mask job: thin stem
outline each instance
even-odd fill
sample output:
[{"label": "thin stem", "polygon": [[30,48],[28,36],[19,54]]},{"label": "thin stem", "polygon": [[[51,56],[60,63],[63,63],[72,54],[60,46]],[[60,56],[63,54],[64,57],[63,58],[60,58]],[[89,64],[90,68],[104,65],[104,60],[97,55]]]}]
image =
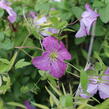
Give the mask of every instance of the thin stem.
[{"label": "thin stem", "polygon": [[[90,59],[92,52],[93,45],[94,41],[95,34],[96,22],[94,22],[92,27],[91,38],[89,47],[87,59],[86,64],[84,70],[85,72],[87,70],[90,65]],[[80,89],[81,85],[80,82],[76,92],[75,97],[79,96],[80,94]]]},{"label": "thin stem", "polygon": [[79,72],[81,72],[78,68],[71,64],[65,61],[65,63],[69,64],[68,65],[72,67]]},{"label": "thin stem", "polygon": [[24,50],[20,48],[18,49],[21,50],[21,51],[32,59],[33,57],[30,55]]},{"label": "thin stem", "polygon": [[78,77],[76,78],[80,78],[80,76],[73,73],[69,71],[65,71],[67,72],[73,76]]},{"label": "thin stem", "polygon": [[21,46],[17,47],[14,47],[20,49],[26,48],[30,48],[31,50],[31,48],[43,51],[41,48],[29,46]]},{"label": "thin stem", "polygon": [[88,53],[86,65],[85,67],[87,67],[87,64],[90,63],[90,59],[92,52],[93,45],[95,36],[95,34],[96,22],[94,22],[93,25],[92,30],[90,43]]}]

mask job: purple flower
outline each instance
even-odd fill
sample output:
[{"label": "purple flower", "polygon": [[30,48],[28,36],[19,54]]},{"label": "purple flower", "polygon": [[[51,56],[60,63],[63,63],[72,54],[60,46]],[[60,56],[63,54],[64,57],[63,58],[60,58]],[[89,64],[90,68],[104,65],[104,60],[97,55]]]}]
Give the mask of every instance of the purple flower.
[{"label": "purple flower", "polygon": [[35,58],[32,60],[32,64],[39,69],[44,71],[48,71],[51,75],[57,78],[59,78],[63,76],[65,71],[67,67],[67,66],[64,62],[64,60],[69,60],[71,59],[71,55],[70,54],[67,50],[62,42],[63,41],[58,41],[56,38],[49,36],[45,38],[44,38],[42,43],[45,49],[45,50],[42,54],[42,56],[39,56]]},{"label": "purple flower", "polygon": [[100,98],[104,99],[109,98],[109,67],[104,73],[102,76],[89,76],[89,82],[87,90],[88,94],[83,93],[82,88],[81,91],[80,97],[81,96],[84,98],[88,98],[92,96],[97,93],[98,90],[99,92]]},{"label": "purple flower", "polygon": [[34,19],[35,17],[36,19],[36,13],[32,11],[27,15],[30,17]]},{"label": "purple flower", "polygon": [[[40,18],[37,17],[34,12],[31,12],[29,15],[33,18],[33,22],[36,28],[39,29],[42,27],[40,26],[42,26],[49,23],[47,20],[47,17],[45,16],[43,16]],[[46,27],[42,28],[43,29],[41,30],[40,31],[41,35],[46,36],[50,36],[54,34],[56,34],[60,31],[58,29],[51,27]]]},{"label": "purple flower", "polygon": [[80,21],[80,28],[76,34],[75,36],[78,38],[81,37],[88,35],[90,35],[90,31],[92,24],[96,21],[98,16],[100,15],[98,14],[94,11],[91,9],[89,4],[86,4],[85,6],[86,10],[87,11],[83,12],[82,17]]},{"label": "purple flower", "polygon": [[43,31],[40,33],[44,36],[52,36],[49,34],[56,34],[60,31],[59,30],[54,28],[48,27],[50,28],[45,28],[44,31]]},{"label": "purple flower", "polygon": [[24,103],[26,107],[26,109],[36,109],[33,105],[32,107],[29,101],[25,101]]},{"label": "purple flower", "polygon": [[14,23],[16,20],[17,15],[10,6],[10,3],[6,1],[2,0],[1,2],[0,0],[0,8],[1,8],[7,11],[8,15],[9,13],[8,20],[12,23]]}]

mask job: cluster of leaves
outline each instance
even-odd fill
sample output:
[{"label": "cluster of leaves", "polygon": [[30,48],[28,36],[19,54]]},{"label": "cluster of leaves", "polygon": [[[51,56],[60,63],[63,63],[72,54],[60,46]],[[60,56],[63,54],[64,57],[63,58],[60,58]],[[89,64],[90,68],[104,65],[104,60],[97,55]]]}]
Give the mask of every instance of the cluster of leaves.
[{"label": "cluster of leaves", "polygon": [[[87,52],[90,39],[90,36],[83,38],[75,39],[75,33],[79,28],[79,22],[73,24],[73,22],[81,17],[81,13],[84,11],[84,7],[85,3],[90,3],[92,7],[97,9],[97,12],[101,15],[97,22],[96,27],[96,35],[93,48],[93,57],[92,61],[95,65],[96,70],[95,73],[101,71],[105,71],[105,65],[109,65],[108,59],[109,57],[109,34],[108,30],[109,26],[109,0],[63,0],[60,2],[54,2],[51,0],[9,0],[12,4],[13,9],[17,12],[17,20],[14,24],[10,24],[7,19],[7,13],[2,9],[0,9],[0,95],[1,93],[0,100],[0,109],[16,109],[16,107],[25,108],[25,106],[21,104],[26,100],[32,101],[33,105],[39,108],[46,109],[73,109],[74,104],[78,105],[77,109],[108,109],[109,104],[107,100],[100,104],[99,100],[93,99],[85,99],[79,98],[78,102],[73,102],[74,98],[74,94],[75,88],[79,82],[78,76],[80,74],[69,65],[66,74],[62,79],[58,80],[54,78],[47,73],[43,71],[39,71],[31,65],[31,59],[28,55],[29,53],[32,57],[40,55],[41,51],[36,48],[40,48],[40,41],[42,37],[36,29],[32,23],[30,18],[27,18],[29,12],[33,11],[39,14],[39,16],[46,15],[51,23],[45,26],[49,27],[54,27],[60,30],[60,33],[55,36],[59,39],[64,41],[69,50],[73,57],[71,63],[81,70],[80,79],[83,89],[87,89],[87,74],[83,72],[87,56]],[[88,104],[90,101],[97,102],[95,107]],[[27,48],[20,49],[19,46],[26,46]],[[55,8],[57,10],[52,10],[51,8]]]}]

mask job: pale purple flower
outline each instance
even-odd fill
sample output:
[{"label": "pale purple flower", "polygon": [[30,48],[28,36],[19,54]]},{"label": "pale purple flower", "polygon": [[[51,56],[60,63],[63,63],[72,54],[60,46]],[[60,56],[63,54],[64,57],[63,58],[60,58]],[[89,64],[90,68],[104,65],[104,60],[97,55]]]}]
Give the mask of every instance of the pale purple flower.
[{"label": "pale purple flower", "polygon": [[96,94],[98,90],[99,92],[100,98],[104,99],[109,98],[109,67],[104,73],[102,76],[89,76],[89,82],[87,90],[88,94],[83,93],[82,88],[81,91],[80,97],[81,95],[83,98],[87,98],[91,97],[95,94]]},{"label": "pale purple flower", "polygon": [[90,31],[92,24],[96,21],[98,16],[100,15],[98,14],[94,11],[91,9],[89,4],[86,4],[85,6],[86,10],[87,11],[83,12],[82,16],[80,17],[82,17],[80,21],[80,28],[76,34],[75,36],[78,37],[76,38],[87,36],[85,35],[90,35]]},{"label": "pale purple flower", "polygon": [[28,100],[24,102],[24,103],[26,107],[26,109],[37,109],[35,107],[31,105],[29,101]]},{"label": "pale purple flower", "polygon": [[43,31],[40,33],[44,36],[51,36],[52,34],[56,34],[60,31],[58,29],[49,27],[47,28],[45,28],[44,31]]},{"label": "pale purple flower", "polygon": [[33,11],[32,11],[27,15],[30,17],[34,19],[35,17],[36,19],[36,13]]},{"label": "pale purple flower", "polygon": [[0,8],[1,8],[7,11],[8,15],[9,13],[8,20],[12,23],[14,23],[16,20],[17,15],[15,11],[10,7],[10,3],[4,0],[0,1]]},{"label": "pale purple flower", "polygon": [[[33,23],[38,30],[41,26],[45,26],[44,25],[49,23],[46,16],[43,16],[40,18],[37,17],[34,12],[32,12],[28,14],[33,18]],[[56,34],[60,31],[58,29],[51,27],[45,27],[41,30],[40,31],[41,35],[46,36],[50,36],[54,34]]]},{"label": "pale purple flower", "polygon": [[35,67],[39,69],[44,71],[48,71],[53,77],[59,78],[63,76],[65,71],[67,67],[67,64],[65,64],[64,60],[69,60],[71,59],[71,55],[70,54],[67,50],[62,42],[63,41],[58,41],[56,38],[49,36],[45,38],[44,37],[42,44],[44,46],[45,50],[42,54],[42,56],[40,56],[33,58],[32,63]]}]

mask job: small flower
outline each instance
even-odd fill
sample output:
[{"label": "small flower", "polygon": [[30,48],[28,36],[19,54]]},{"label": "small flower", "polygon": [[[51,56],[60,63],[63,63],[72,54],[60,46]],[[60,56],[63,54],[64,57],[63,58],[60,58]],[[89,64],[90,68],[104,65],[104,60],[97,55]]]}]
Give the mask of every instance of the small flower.
[{"label": "small flower", "polygon": [[[42,18],[38,18],[34,12],[32,12],[29,14],[33,19],[33,23],[35,26],[35,27],[39,29],[41,26],[45,26],[43,25],[50,23],[47,21],[47,17],[45,16],[40,17]],[[46,36],[50,36],[54,34],[56,34],[60,31],[58,29],[51,27],[45,27],[40,31],[41,35]]]},{"label": "small flower", "polygon": [[29,101],[25,101],[24,103],[26,107],[26,109],[36,109],[33,105],[32,107]]},{"label": "small flower", "polygon": [[87,98],[91,97],[95,94],[96,94],[98,90],[99,92],[100,98],[104,99],[109,98],[109,68],[103,73],[105,74],[100,77],[101,76],[89,76],[89,82],[87,90],[87,92],[90,94],[88,95],[84,93],[83,92],[81,88],[81,92],[80,96],[84,97],[82,98]]},{"label": "small flower", "polygon": [[92,24],[96,21],[98,16],[100,15],[98,14],[94,11],[91,9],[89,4],[86,4],[85,6],[86,10],[87,11],[83,12],[82,17],[80,21],[80,28],[78,32],[77,32],[75,36],[78,37],[76,38],[87,36],[85,35],[90,35],[90,31]]},{"label": "small flower", "polygon": [[4,0],[3,0],[1,1],[0,2],[0,8],[1,8],[7,11],[8,15],[9,13],[8,20],[12,23],[14,23],[16,20],[17,15],[10,6],[10,3]]},{"label": "small flower", "polygon": [[71,55],[70,54],[67,50],[62,42],[63,41],[58,41],[56,38],[49,36],[45,38],[44,38],[42,43],[45,49],[45,50],[42,54],[42,56],[39,56],[35,58],[32,60],[32,64],[37,68],[44,71],[48,71],[51,75],[57,78],[59,78],[63,76],[65,71],[67,67],[67,66],[64,62],[64,60],[69,60],[71,59]]}]

